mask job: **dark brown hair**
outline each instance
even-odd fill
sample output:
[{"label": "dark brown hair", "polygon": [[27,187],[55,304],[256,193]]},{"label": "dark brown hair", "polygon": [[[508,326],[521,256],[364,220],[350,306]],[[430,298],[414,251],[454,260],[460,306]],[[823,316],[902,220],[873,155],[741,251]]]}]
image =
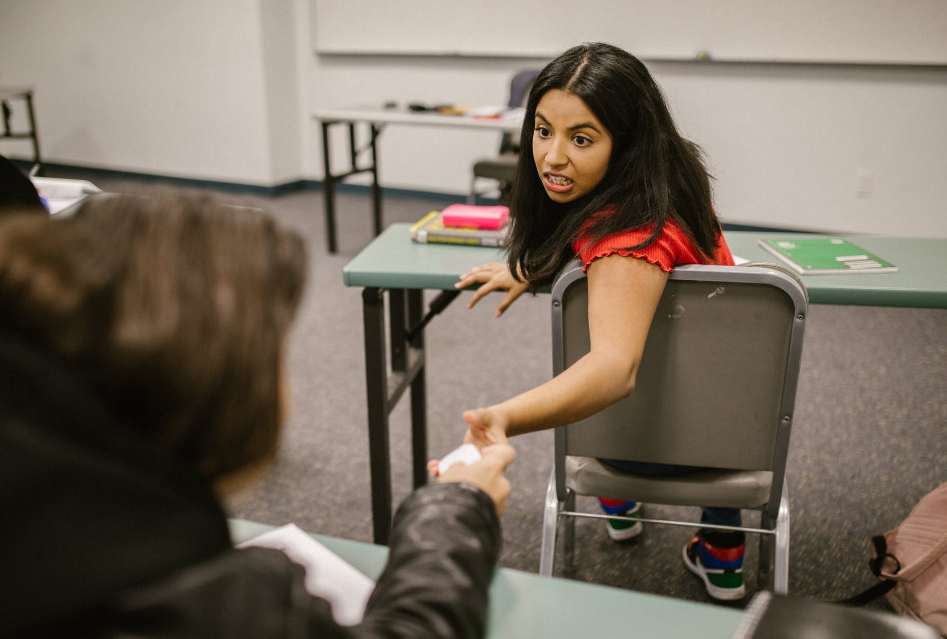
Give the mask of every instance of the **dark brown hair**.
[{"label": "dark brown hair", "polygon": [[[511,195],[511,231],[508,246],[510,271],[523,274],[534,287],[548,284],[575,255],[571,245],[583,233],[594,243],[614,233],[654,225],[652,235],[633,249],[642,248],[655,242],[668,218],[673,219],[690,238],[704,259],[709,259],[717,248],[720,226],[712,207],[710,181],[699,147],[679,135],[660,89],[642,62],[621,48],[602,43],[587,43],[567,50],[544,68],[531,86],[523,125],[518,168]],[[575,202],[555,204],[544,192],[531,150],[536,108],[543,95],[552,88],[567,91],[581,98],[610,133],[614,143],[606,174],[594,191]],[[609,215],[592,215],[605,210]]]},{"label": "dark brown hair", "polygon": [[92,197],[73,217],[64,219],[14,215],[0,222],[0,327],[23,338],[86,381],[88,387],[154,441],[159,452],[187,464],[212,481],[268,461],[276,454],[280,432],[280,368],[287,332],[300,300],[306,273],[306,251],[300,235],[283,229],[262,211],[221,205],[206,198],[164,195],[152,197],[106,195]]}]

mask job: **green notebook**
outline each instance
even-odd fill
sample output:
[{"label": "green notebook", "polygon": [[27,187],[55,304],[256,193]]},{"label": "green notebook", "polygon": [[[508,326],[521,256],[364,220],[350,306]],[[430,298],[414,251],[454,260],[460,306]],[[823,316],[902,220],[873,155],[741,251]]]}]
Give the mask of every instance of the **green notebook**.
[{"label": "green notebook", "polygon": [[759,244],[801,274],[832,274],[878,272],[896,272],[898,267],[844,239],[819,237],[821,238],[767,239],[760,239]]}]

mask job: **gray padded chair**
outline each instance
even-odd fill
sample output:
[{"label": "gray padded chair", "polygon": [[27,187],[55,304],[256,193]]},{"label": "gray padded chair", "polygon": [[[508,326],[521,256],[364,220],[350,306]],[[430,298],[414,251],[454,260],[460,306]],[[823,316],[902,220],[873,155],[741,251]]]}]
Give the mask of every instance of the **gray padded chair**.
[{"label": "gray padded chair", "polygon": [[[546,493],[540,574],[552,576],[559,519],[564,519],[565,574],[573,572],[575,516],[605,518],[609,516],[574,511],[576,494],[672,505],[728,507],[761,510],[760,528],[742,527],[744,531],[760,533],[760,585],[785,594],[788,589],[789,511],[785,473],[808,303],[806,291],[798,276],[777,265],[761,264],[732,267],[701,265],[678,266],[671,275],[652,322],[633,394],[587,419],[555,430],[555,463]],[[559,275],[552,288],[553,368],[556,376],[589,351],[587,282],[579,261],[573,261]],[[664,476],[646,476],[623,473],[599,461],[599,457],[706,467],[701,472]],[[698,523],[643,518],[639,521],[698,527]]]},{"label": "gray padded chair", "polygon": [[[477,187],[479,178],[491,179],[498,182],[501,195],[501,199],[505,199],[515,177],[519,156],[519,136],[504,132],[500,146],[499,156],[477,160],[472,167],[472,177],[470,194],[468,196],[468,204],[476,205],[479,194]],[[524,107],[532,84],[539,73],[539,70],[525,70],[518,73],[512,78],[508,107]]]}]

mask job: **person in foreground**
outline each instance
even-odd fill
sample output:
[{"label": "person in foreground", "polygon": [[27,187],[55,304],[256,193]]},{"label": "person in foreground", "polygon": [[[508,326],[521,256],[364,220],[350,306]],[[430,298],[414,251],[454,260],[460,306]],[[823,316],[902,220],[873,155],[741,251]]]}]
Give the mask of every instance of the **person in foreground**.
[{"label": "person in foreground", "polygon": [[[607,44],[593,43],[571,48],[545,67],[533,83],[527,102],[517,177],[511,193],[508,262],[480,265],[461,277],[457,289],[480,283],[468,307],[496,289],[508,292],[495,311],[498,317],[523,293],[551,283],[567,263],[578,256],[587,272],[591,351],[555,379],[499,404],[467,411],[462,415],[469,426],[466,441],[483,445],[506,441],[505,437],[564,425],[586,418],[632,393],[652,318],[670,273],[676,265],[700,263],[734,265],[711,201],[710,179],[697,146],[679,135],[660,89],[643,64],[628,52]],[[737,600],[745,595],[742,574],[744,534],[738,531],[703,528],[684,550],[686,566],[702,579],[711,597]],[[623,471],[650,474],[688,472],[696,469],[603,459]],[[704,508],[702,522],[725,526],[740,526],[738,509]],[[642,523],[627,520],[606,520],[610,537],[620,542],[641,533]],[[602,507],[608,514],[638,516],[640,504],[601,498]]]},{"label": "person in foreground", "polygon": [[285,410],[287,334],[303,291],[307,260],[302,239],[258,210],[222,206],[206,200],[166,196],[152,197],[94,196],[70,219],[10,214],[0,220],[0,502],[4,536],[0,558],[0,637],[479,637],[484,634],[488,586],[500,547],[499,515],[511,487],[503,472],[516,453],[504,443],[485,450],[480,463],[454,466],[440,480],[409,495],[395,516],[387,565],[369,601],[362,624],[342,627],[333,621],[328,603],[305,592],[304,571],[275,549],[233,549],[223,504],[226,495],[251,481],[276,456]]}]

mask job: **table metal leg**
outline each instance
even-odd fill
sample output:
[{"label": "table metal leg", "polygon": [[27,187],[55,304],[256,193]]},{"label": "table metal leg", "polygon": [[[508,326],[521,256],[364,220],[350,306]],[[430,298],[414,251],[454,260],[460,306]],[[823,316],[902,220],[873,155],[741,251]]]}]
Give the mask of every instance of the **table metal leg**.
[{"label": "table metal leg", "polygon": [[[390,341],[386,349],[385,288],[366,287],[363,292],[363,308],[370,464],[374,542],[387,545],[390,534],[393,514],[389,430],[389,416],[403,394],[410,386],[412,470],[413,488],[419,488],[428,482],[427,466],[426,378],[425,373],[424,329],[431,319],[445,308],[460,293],[454,290],[444,291],[433,302],[425,315],[423,289],[389,289],[387,334]],[[390,375],[387,361],[390,353]]]},{"label": "table metal leg", "polygon": [[[413,485],[415,489],[425,485],[428,480],[427,464],[428,456],[426,414],[426,379],[424,355],[424,335],[422,327],[409,341],[411,351],[419,354],[420,363],[411,385],[411,396],[412,453],[413,467]],[[409,290],[408,295],[408,326],[413,327],[418,326],[423,318],[423,290]]]},{"label": "table metal leg", "polygon": [[417,488],[426,484],[428,479],[427,467],[426,384],[423,353],[423,330],[415,332],[409,337],[408,327],[419,326],[423,316],[423,291],[415,289],[407,290],[391,290],[389,296],[389,331],[392,377],[401,376],[404,383],[410,385],[411,395],[412,469],[413,488]]},{"label": "table metal leg", "polygon": [[337,250],[336,233],[335,202],[334,185],[335,179],[331,171],[329,131],[332,122],[321,121],[323,144],[324,174],[323,185],[325,214],[325,224],[327,240],[327,249],[330,254],[334,254]]},{"label": "table metal leg", "polygon": [[341,124],[339,121],[321,121],[323,148],[324,174],[323,188],[324,192],[326,232],[328,253],[333,254],[337,252],[337,240],[335,198],[335,184],[357,174],[370,172],[372,176],[371,192],[372,196],[373,228],[376,237],[382,232],[382,197],[378,178],[377,159],[377,139],[382,129],[374,124],[370,124],[370,137],[371,165],[359,168],[358,163],[359,148],[357,150],[354,122],[346,122],[348,128],[349,148],[351,167],[348,172],[333,174],[331,168],[330,129],[333,124]]},{"label": "table metal leg", "polygon": [[374,124],[370,124],[371,171],[372,175],[372,187],[371,187],[373,207],[373,220],[374,232],[376,237],[382,233],[382,201],[378,175],[378,161],[377,146],[376,142],[381,130]]},{"label": "table metal leg", "polygon": [[34,163],[36,167],[40,167],[42,163],[41,159],[36,122],[33,106],[32,93],[27,93],[25,97],[28,117],[34,152]]},{"label": "table metal leg", "polygon": [[383,289],[367,288],[363,292],[363,313],[365,348],[366,384],[368,416],[372,511],[374,540],[378,544],[387,544],[390,533],[392,514],[392,500],[389,434],[388,385],[385,342],[384,297]]}]

